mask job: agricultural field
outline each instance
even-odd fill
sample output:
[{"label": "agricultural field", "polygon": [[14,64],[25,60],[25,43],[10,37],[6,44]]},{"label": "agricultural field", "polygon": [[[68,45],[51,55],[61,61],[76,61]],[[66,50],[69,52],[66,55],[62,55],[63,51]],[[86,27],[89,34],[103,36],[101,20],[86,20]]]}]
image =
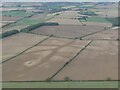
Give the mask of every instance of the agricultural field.
[{"label": "agricultural field", "polygon": [[[66,39],[50,38],[44,42],[31,49],[30,49],[21,55],[20,55],[5,63],[3,63],[3,81],[36,81],[41,81],[46,80],[51,77],[66,63],[71,59],[83,48],[90,42],[89,40],[87,41],[72,40]],[[11,70],[12,70],[12,73],[9,73]],[[7,67],[11,67],[12,68],[7,68]],[[9,74],[9,78],[8,76],[8,72]],[[14,64],[14,68],[13,66]]]},{"label": "agricultural field", "polygon": [[32,31],[30,31],[37,34],[52,35],[59,37],[73,38],[77,38],[90,34],[100,31],[103,31],[104,29],[104,27],[103,26],[99,26],[95,27],[92,25],[83,26],[77,25],[61,25],[57,26],[45,26],[35,29]]},{"label": "agricultural field", "polygon": [[111,29],[109,30],[103,31],[99,33],[93,34],[95,35],[90,35],[83,38],[83,39],[96,40],[117,40],[118,38],[118,30],[115,30]]},{"label": "agricultural field", "polygon": [[[2,40],[2,57],[1,55],[2,73],[3,87],[11,87],[15,88],[16,87],[51,88],[95,88],[114,88],[118,87],[118,55],[119,39],[118,35],[119,31],[119,19],[117,14],[118,6],[116,3],[103,3],[79,2],[81,3],[73,2],[60,2],[28,3],[29,2],[21,3],[12,3],[11,4],[7,3],[3,8],[2,21],[1,25],[7,25],[2,28],[3,35]],[[11,7],[12,4],[15,7]],[[47,22],[50,22],[49,26]],[[10,31],[13,30],[13,32]]]},{"label": "agricultural field", "polygon": [[18,54],[24,50],[32,46],[46,38],[48,37],[44,36],[36,35],[24,33],[18,33],[20,34],[13,35],[9,37],[3,39],[2,42],[2,51],[3,49],[2,56],[2,61],[4,61]]},{"label": "agricultural field", "polygon": [[14,22],[22,18],[18,16],[17,18],[17,16],[15,17],[3,16],[2,17],[2,21],[4,21],[8,22],[6,21],[10,22]]},{"label": "agricultural field", "polygon": [[76,11],[64,11],[60,13],[60,14],[53,18],[47,21],[48,22],[56,22],[60,24],[61,25],[81,25],[80,21],[78,19],[74,19],[79,16],[78,12]]},{"label": "agricultural field", "polygon": [[72,62],[68,65],[58,74],[52,79],[57,80],[63,80],[66,78],[64,77],[69,77],[70,80],[118,80],[118,47],[117,49],[118,45],[118,42],[116,41],[101,41],[97,40],[99,41],[94,41],[80,54],[75,58],[73,62]]},{"label": "agricultural field", "polygon": [[29,16],[33,14],[32,12],[21,11],[17,10],[19,11],[3,11],[2,14],[4,16],[17,17],[15,16],[22,17]]}]

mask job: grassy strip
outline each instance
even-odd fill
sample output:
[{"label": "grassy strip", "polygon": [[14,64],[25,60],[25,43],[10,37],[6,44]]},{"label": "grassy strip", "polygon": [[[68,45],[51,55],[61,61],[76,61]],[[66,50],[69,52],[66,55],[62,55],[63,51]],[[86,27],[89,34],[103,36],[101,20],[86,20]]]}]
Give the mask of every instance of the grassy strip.
[{"label": "grassy strip", "polygon": [[11,82],[2,83],[3,88],[118,88],[118,81],[89,81],[91,82],[87,81],[89,82],[17,82],[19,83],[15,82],[9,83]]}]

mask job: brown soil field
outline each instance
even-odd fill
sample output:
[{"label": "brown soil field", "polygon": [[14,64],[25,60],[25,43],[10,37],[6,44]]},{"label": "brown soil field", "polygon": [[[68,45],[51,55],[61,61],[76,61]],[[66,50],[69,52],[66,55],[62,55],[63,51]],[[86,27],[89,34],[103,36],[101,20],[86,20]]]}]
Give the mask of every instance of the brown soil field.
[{"label": "brown soil field", "polygon": [[72,80],[105,80],[109,79],[114,80],[118,80],[118,42],[116,41],[101,41],[97,40],[99,41],[94,41],[80,54],[69,64],[59,73],[52,79],[57,80],[64,80],[65,77],[69,77]]},{"label": "brown soil field", "polygon": [[11,60],[4,63],[3,63],[2,67],[3,71],[3,81],[34,81],[45,80],[52,76],[53,75],[67,62],[72,58],[83,48],[89,43],[89,40],[84,41],[76,40],[65,39],[55,38],[51,38],[47,40],[33,48],[28,50],[28,51],[21,55]]},{"label": "brown soil field", "polygon": [[102,26],[97,26],[89,25],[85,26],[73,25],[61,25],[57,26],[44,26],[36,29],[32,31],[32,32],[40,34],[50,35],[53,34],[55,36],[62,37],[73,38],[82,36],[93,33],[94,32],[100,31],[104,30],[104,27]]},{"label": "brown soil field", "polygon": [[94,22],[83,22],[83,24],[90,25],[99,26],[108,27],[112,27],[112,23],[106,23]]},{"label": "brown soil field", "polygon": [[20,19],[22,17],[12,17],[6,16],[2,16],[2,21],[16,21]]},{"label": "brown soil field", "polygon": [[95,34],[84,37],[83,39],[88,39],[93,40],[97,39],[95,40],[99,39],[103,39],[112,40],[117,40],[118,38],[118,30],[114,30],[110,29],[110,30],[103,31]]},{"label": "brown soil field", "polygon": [[2,55],[3,53],[2,58],[3,61],[7,59],[16,55],[26,49],[32,46],[46,38],[48,37],[44,36],[41,36],[32,34],[22,33],[18,33],[20,34],[16,34],[5,38],[3,38],[2,43]]}]

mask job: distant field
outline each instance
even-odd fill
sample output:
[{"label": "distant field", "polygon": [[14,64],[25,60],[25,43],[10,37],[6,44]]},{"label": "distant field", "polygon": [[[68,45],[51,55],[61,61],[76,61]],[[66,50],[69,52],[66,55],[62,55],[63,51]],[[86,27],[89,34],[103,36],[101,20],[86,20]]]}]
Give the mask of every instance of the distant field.
[{"label": "distant field", "polygon": [[84,37],[83,39],[93,40],[97,40],[98,38],[98,40],[102,39],[107,40],[117,40],[118,38],[118,30],[114,30],[110,29],[111,30],[102,31],[102,32],[91,35]]},{"label": "distant field", "polygon": [[22,24],[28,26],[26,25],[31,25],[36,24],[42,22],[42,21],[38,19],[39,20],[35,20],[30,18],[25,18],[27,19],[24,19],[14,24],[15,26],[22,25]]},{"label": "distant field", "polygon": [[19,30],[31,25],[36,24],[44,21],[40,20],[36,20],[28,18],[25,19],[21,20],[8,26],[7,26],[2,29],[3,32],[7,31],[14,30],[14,29]]},{"label": "distant field", "polygon": [[13,17],[7,16],[2,16],[2,21],[7,21],[5,22],[10,21],[16,21],[22,18],[18,16],[11,16]]},{"label": "distant field", "polygon": [[7,83],[2,83],[2,87],[5,88],[118,88],[118,82],[116,81],[100,81],[96,82],[98,81],[95,81],[91,82],[26,82],[14,83],[16,82],[11,83],[7,82],[9,83],[5,82]]},{"label": "distant field", "polygon": [[23,17],[28,16],[34,13],[22,11],[3,11],[2,14],[4,16],[16,16]]},{"label": "distant field", "polygon": [[80,19],[81,21],[86,22],[97,22],[104,23],[108,23],[110,22],[105,19],[106,18],[95,17],[88,17],[90,18],[86,18],[86,20],[84,19]]},{"label": "distant field", "polygon": [[93,8],[94,6],[95,5],[91,5],[87,4],[89,5],[85,4],[87,5],[79,5],[78,7],[78,5],[75,7],[80,8]]}]

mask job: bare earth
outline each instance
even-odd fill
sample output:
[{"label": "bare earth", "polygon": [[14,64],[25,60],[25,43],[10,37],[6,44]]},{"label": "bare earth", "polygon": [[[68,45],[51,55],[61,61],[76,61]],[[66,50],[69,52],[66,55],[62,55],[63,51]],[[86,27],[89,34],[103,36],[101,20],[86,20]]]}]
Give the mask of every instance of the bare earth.
[{"label": "bare earth", "polygon": [[93,43],[90,43],[92,44],[88,46],[86,50],[85,50],[80,54],[68,65],[58,74],[52,79],[57,80],[64,80],[65,77],[68,77],[73,80],[107,80],[109,78],[113,80],[117,80],[118,78],[118,42],[116,41],[101,41],[97,40],[99,41],[93,41]]},{"label": "bare earth", "polygon": [[24,33],[20,33],[18,34],[4,38],[2,41],[2,55],[3,53],[2,57],[3,61],[13,56],[14,56],[24,50],[28,48],[41,41],[46,38],[48,37],[44,36],[40,36],[31,34]]},{"label": "bare earth", "polygon": [[[49,39],[37,46],[29,50],[23,54],[11,60],[4,63],[3,64],[3,81],[32,81],[30,80],[36,81],[41,80],[45,80],[50,77],[55,73],[68,61],[80,51],[89,41],[72,40],[66,39],[50,38],[52,39]],[[14,64],[14,68],[13,66]],[[11,72],[12,70],[12,74]]]},{"label": "bare earth", "polygon": [[100,39],[113,40],[117,40],[118,38],[118,30],[114,30],[110,29],[111,30],[102,31],[102,32],[91,35],[88,36],[83,38],[84,39],[94,40],[97,39],[95,40]]},{"label": "bare earth", "polygon": [[104,30],[104,27],[102,26],[96,26],[96,27],[92,25],[83,26],[75,25],[60,25],[58,26],[44,26],[36,29],[32,31],[32,32],[40,34],[49,35],[53,34],[55,36],[62,37],[73,38],[80,37],[85,35],[90,34],[95,32]]}]

